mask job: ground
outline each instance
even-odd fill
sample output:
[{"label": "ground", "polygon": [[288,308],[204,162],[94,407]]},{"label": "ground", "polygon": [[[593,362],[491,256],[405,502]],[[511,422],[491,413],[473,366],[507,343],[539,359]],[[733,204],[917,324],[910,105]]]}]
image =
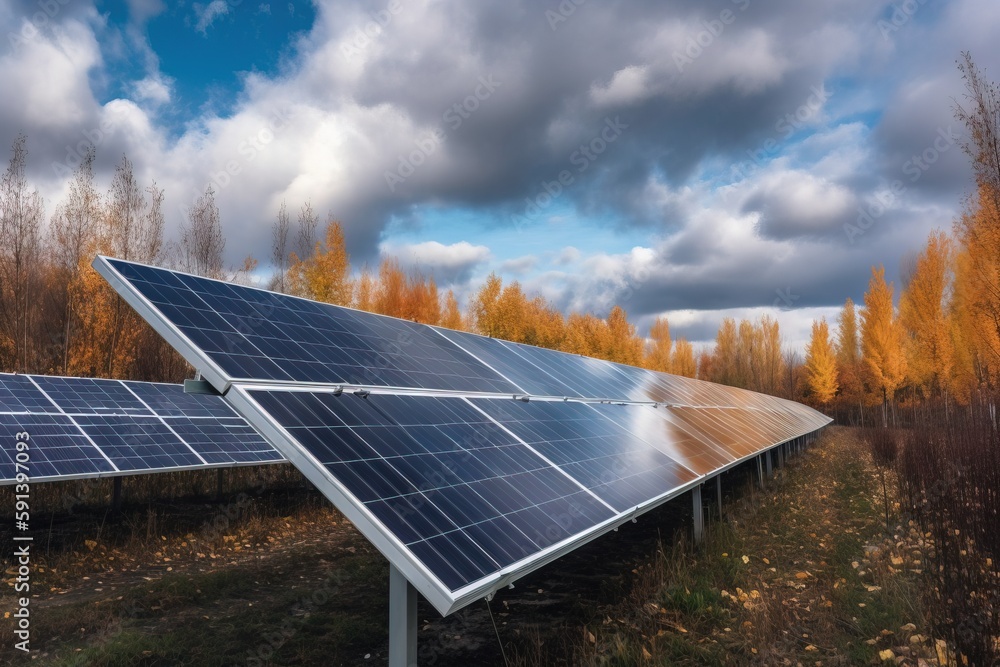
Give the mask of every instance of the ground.
[{"label": "ground", "polygon": [[[884,499],[879,476],[853,430],[829,429],[813,447],[779,472],[762,493],[753,491],[745,468],[726,474],[725,522],[710,522],[706,542],[695,550],[686,541],[687,497],[648,514],[518,582],[514,590],[500,592],[489,606],[481,601],[445,619],[422,601],[419,609],[421,665],[636,664],[901,664],[935,663],[935,644],[924,631],[919,599],[919,555],[908,535],[891,539],[886,532]],[[61,535],[37,572],[32,607],[32,658],[41,665],[385,665],[388,564],[363,538],[313,491],[302,488],[219,503],[178,504],[157,509],[130,507],[116,524],[73,516],[60,520]],[[9,649],[14,642],[8,618],[0,627],[5,665],[29,662]],[[0,597],[0,611],[13,611],[13,597]],[[897,520],[890,495],[890,519]]]}]

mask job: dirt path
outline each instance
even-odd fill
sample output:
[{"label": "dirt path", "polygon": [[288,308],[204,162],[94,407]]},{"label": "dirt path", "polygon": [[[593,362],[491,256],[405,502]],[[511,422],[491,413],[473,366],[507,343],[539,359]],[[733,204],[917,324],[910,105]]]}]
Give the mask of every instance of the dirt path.
[{"label": "dirt path", "polygon": [[903,542],[886,536],[883,494],[878,473],[853,430],[833,427],[807,452],[778,473],[765,492],[752,495],[731,508],[727,523],[713,525],[704,546],[693,556],[678,550],[661,558],[633,593],[633,599],[599,627],[591,628],[593,640],[580,646],[581,662],[592,664],[841,665],[890,664],[935,664],[935,644],[921,630],[919,563],[904,553]]}]

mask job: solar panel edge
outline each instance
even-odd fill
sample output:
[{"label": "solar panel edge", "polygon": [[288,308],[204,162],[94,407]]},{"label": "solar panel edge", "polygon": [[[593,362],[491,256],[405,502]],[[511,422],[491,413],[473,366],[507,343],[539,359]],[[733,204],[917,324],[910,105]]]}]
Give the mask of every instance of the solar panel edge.
[{"label": "solar panel edge", "polygon": [[181,354],[187,362],[199,370],[203,378],[207,381],[220,393],[224,393],[228,387],[227,373],[171,322],[110,263],[112,258],[102,255],[97,255],[91,265],[131,307],[164,338],[167,343]]}]

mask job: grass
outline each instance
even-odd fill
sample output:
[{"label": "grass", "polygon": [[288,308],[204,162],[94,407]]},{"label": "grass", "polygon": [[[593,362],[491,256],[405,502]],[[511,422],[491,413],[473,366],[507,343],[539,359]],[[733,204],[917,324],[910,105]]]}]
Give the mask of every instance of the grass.
[{"label": "grass", "polygon": [[607,611],[605,621],[589,624],[587,638],[577,647],[575,664],[596,666],[629,665],[764,665],[799,664],[850,665],[879,663],[888,649],[913,665],[918,654],[932,656],[932,642],[909,643],[924,627],[918,574],[890,565],[899,561],[892,536],[886,534],[882,488],[873,462],[852,430],[830,429],[815,447],[778,472],[764,493],[750,489],[728,509],[727,521],[710,525],[702,546],[693,551],[681,536],[672,547],[662,546],[654,563],[637,580],[629,600]]},{"label": "grass", "polygon": [[[910,647],[910,636],[927,633],[917,591],[919,562],[911,527],[886,534],[882,487],[870,458],[850,429],[830,430],[814,448],[777,473],[764,493],[748,487],[726,506],[726,522],[709,522],[703,546],[693,550],[683,533],[666,542],[691,502],[685,497],[531,575],[493,600],[492,612],[511,665],[804,665],[873,664],[887,648],[911,662],[934,642]],[[104,522],[100,512],[78,513],[57,532],[35,590],[32,645],[39,665],[324,665],[385,664],[387,640],[387,565],[370,544],[313,492],[261,492],[236,508],[231,497],[219,504],[176,502],[155,507],[132,505],[118,523]],[[503,665],[490,611],[480,602],[444,619],[421,602],[419,651],[424,665]],[[10,645],[9,625],[1,624],[0,641]],[[229,517],[219,529],[206,530],[222,513]],[[892,519],[898,522],[898,504],[891,498]]]}]

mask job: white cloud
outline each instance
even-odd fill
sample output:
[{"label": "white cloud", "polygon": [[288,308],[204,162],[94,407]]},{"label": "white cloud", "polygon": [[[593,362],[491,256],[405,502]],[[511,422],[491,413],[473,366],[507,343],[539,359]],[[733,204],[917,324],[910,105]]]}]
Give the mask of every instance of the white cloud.
[{"label": "white cloud", "polygon": [[647,68],[643,66],[629,66],[615,72],[609,84],[603,86],[595,83],[591,86],[589,95],[592,103],[599,107],[612,106],[623,106],[641,101],[648,96],[647,81]]},{"label": "white cloud", "polygon": [[511,274],[517,276],[523,275],[533,270],[538,264],[538,257],[530,255],[511,259],[502,262],[499,266],[500,273],[503,275]]},{"label": "white cloud", "polygon": [[481,245],[474,245],[464,241],[448,245],[433,241],[412,244],[397,244],[383,243],[380,249],[382,254],[396,257],[404,267],[420,271],[425,274],[432,274],[441,282],[445,283],[464,282],[476,267],[490,260],[492,256],[488,247]]},{"label": "white cloud", "polygon": [[195,30],[207,36],[207,29],[210,27],[217,17],[228,14],[229,10],[229,6],[227,0],[213,0],[206,6],[198,3],[194,3],[193,8],[197,17],[197,21],[195,25]]},{"label": "white cloud", "polygon": [[137,24],[143,24],[147,21],[163,12],[167,8],[162,0],[127,0],[131,20]]},{"label": "white cloud", "polygon": [[153,75],[145,78],[135,83],[133,87],[133,94],[138,101],[144,102],[148,102],[154,105],[159,105],[164,104],[170,101],[173,82],[169,77],[165,77],[161,75]]}]

